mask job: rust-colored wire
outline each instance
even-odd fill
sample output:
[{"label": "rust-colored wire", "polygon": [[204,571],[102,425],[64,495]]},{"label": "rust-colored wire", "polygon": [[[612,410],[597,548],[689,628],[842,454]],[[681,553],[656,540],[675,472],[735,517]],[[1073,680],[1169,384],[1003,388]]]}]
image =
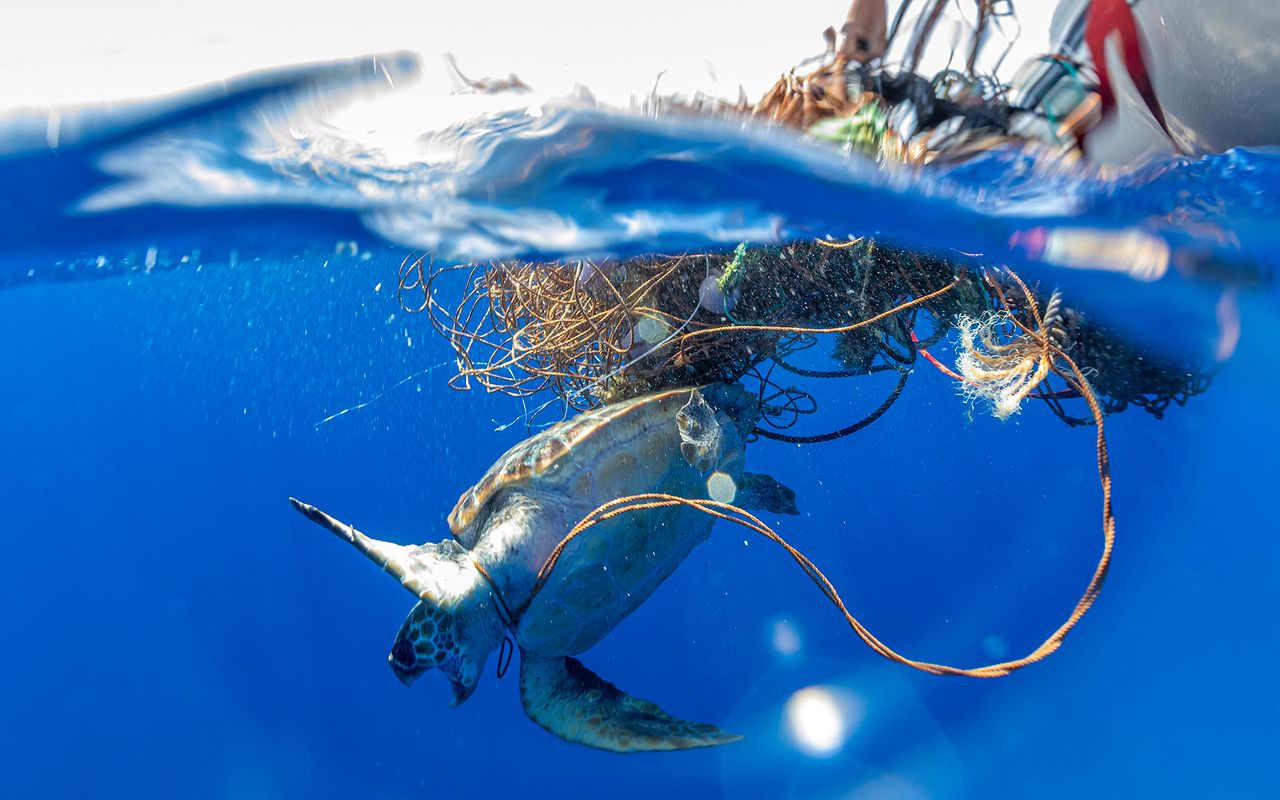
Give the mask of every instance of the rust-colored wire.
[{"label": "rust-colored wire", "polygon": [[[906,277],[895,251],[860,239],[846,242],[802,242],[751,255],[753,266],[735,265],[744,274],[736,288],[708,287],[708,278],[719,280],[736,257],[726,253],[651,257],[599,264],[501,262],[484,265],[433,267],[422,258],[402,264],[399,290],[401,306],[411,313],[426,312],[432,325],[454,348],[458,367],[449,384],[461,390],[476,386],[522,399],[546,392],[572,412],[668,387],[740,379],[798,335],[839,334],[874,328],[864,344],[908,367],[915,353],[899,356],[887,339],[900,339],[907,324],[886,321],[935,301],[963,280],[946,263],[916,264],[917,275]],[[703,292],[720,290],[734,298],[733,315],[704,308]],[[460,290],[446,291],[440,282],[450,275],[462,281]],[[439,298],[455,296],[446,309]]]},{"label": "rust-colored wire", "polygon": [[[426,269],[420,259],[401,272],[401,303],[410,313],[426,310],[435,329],[453,345],[459,366],[451,385],[466,389],[474,379],[488,390],[524,398],[549,389],[580,411],[595,401],[583,393],[597,374],[614,369],[626,360],[637,316],[658,313],[642,303],[644,290],[624,296],[603,272],[593,271],[591,292],[582,278],[585,267],[550,269],[537,264],[505,263],[469,268],[461,298],[452,309],[444,309],[436,300],[435,282],[442,276],[461,268]],[[407,302],[405,294],[422,292],[421,302]]]}]

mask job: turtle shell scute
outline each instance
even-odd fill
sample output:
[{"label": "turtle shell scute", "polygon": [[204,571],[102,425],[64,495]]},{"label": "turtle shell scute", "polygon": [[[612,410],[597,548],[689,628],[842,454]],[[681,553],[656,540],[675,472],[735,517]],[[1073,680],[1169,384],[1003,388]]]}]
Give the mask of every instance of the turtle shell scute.
[{"label": "turtle shell scute", "polygon": [[609,424],[640,424],[644,416],[643,411],[651,404],[690,390],[684,389],[658,393],[584,412],[516,445],[499,459],[474,487],[463,493],[448,517],[448,525],[456,535],[473,522],[493,496],[508,488],[525,486],[555,476],[570,456],[576,456],[576,464],[593,466],[592,439]]}]

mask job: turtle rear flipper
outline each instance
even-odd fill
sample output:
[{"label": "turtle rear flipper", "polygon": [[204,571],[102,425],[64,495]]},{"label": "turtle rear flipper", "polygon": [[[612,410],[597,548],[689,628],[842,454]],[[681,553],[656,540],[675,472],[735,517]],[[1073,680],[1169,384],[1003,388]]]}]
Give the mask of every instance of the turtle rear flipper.
[{"label": "turtle rear flipper", "polygon": [[743,481],[737,492],[736,501],[743,509],[764,511],[781,514],[798,515],[795,491],[768,475],[752,473],[743,473]]},{"label": "turtle rear flipper", "polygon": [[616,752],[675,750],[722,745],[741,739],[710,724],[695,723],[676,719],[651,702],[632,697],[599,677],[574,658],[544,658],[522,652],[520,687],[524,711],[537,724],[567,741]]}]

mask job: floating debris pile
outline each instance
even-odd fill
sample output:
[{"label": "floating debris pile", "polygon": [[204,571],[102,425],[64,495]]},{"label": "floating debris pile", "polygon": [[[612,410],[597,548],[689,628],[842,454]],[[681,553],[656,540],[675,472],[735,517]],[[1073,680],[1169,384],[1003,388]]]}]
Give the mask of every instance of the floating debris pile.
[{"label": "floating debris pile", "polygon": [[[407,311],[428,313],[435,329],[451,343],[457,357],[456,388],[480,387],[520,398],[547,397],[531,415],[559,403],[566,414],[668,388],[745,381],[759,389],[763,416],[757,434],[803,444],[848,435],[887,411],[921,356],[953,376],[967,397],[989,400],[997,416],[1008,417],[1028,398],[1044,400],[1061,419],[1075,425],[1091,420],[1071,413],[1066,403],[1081,396],[1078,387],[1053,387],[1052,357],[1042,345],[1027,345],[1025,333],[1034,331],[1071,359],[1089,379],[1106,413],[1136,405],[1160,417],[1166,408],[1206,389],[1209,375],[1202,366],[1141,351],[1052,292],[1024,284],[1014,273],[965,260],[950,260],[857,238],[849,241],[812,240],[785,245],[739,246],[730,252],[653,256],[618,261],[537,263],[512,261],[436,269],[423,259],[407,262],[401,271],[400,298]],[[809,380],[857,377],[881,372],[897,372],[898,387],[868,419],[826,435],[796,436],[781,432],[817,409],[813,395],[799,385]],[[797,354],[814,346],[828,336],[831,370],[801,364]],[[950,370],[928,352],[956,331],[957,369]],[[456,303],[441,304],[440,297],[461,297]]]},{"label": "floating debris pile", "polygon": [[[854,0],[839,37],[833,27],[824,32],[827,52],[785,73],[755,105],[740,101],[733,110],[802,130],[816,138],[887,161],[923,163],[942,157],[959,157],[1003,144],[1038,142],[1071,157],[1080,155],[1081,137],[1100,121],[1104,90],[1083,37],[1083,18],[1057,32],[1052,52],[1029,59],[1009,82],[998,76],[1022,31],[1013,0],[975,3],[971,15],[944,0],[926,0],[915,10],[911,0],[900,3],[890,25],[884,0]],[[925,62],[947,51],[934,35],[943,30],[964,34],[952,39],[946,65],[929,76]],[[1002,38],[1005,46],[997,51],[989,46]]]},{"label": "floating debris pile", "polygon": [[[398,298],[408,312],[425,313],[456,354],[455,389],[482,388],[521,399],[528,425],[552,408],[558,417],[668,389],[740,383],[758,392],[759,418],[749,436],[807,445],[842,438],[873,424],[894,404],[921,359],[951,378],[964,398],[1006,420],[1037,399],[1068,425],[1094,425],[1104,542],[1091,578],[1066,620],[1024,657],[969,669],[907,658],[884,644],[852,616],[832,583],[816,565],[753,515],[727,502],[648,491],[606,501],[569,530],[539,571],[534,591],[547,584],[560,555],[574,538],[622,514],[685,507],[743,526],[777,543],[804,570],[862,640],[883,657],[931,674],[999,678],[1053,654],[1094,603],[1109,569],[1115,538],[1111,473],[1105,433],[1105,416],[1137,406],[1156,416],[1208,388],[1210,370],[1193,359],[1147,351],[1086,314],[1054,287],[1028,284],[1014,272],[972,256],[915,251],[865,238],[738,246],[731,251],[644,256],[622,260],[538,262],[508,261],[438,268],[422,257],[402,264]],[[1030,63],[1039,69],[1012,88],[975,68],[987,28],[1013,16],[1012,3],[978,3],[975,30],[963,69],[945,68],[929,79],[915,70],[946,3],[926,0],[904,60],[885,60],[910,0],[886,33],[882,1],[856,0],[844,32],[860,58],[834,45],[809,73],[790,71],[755,105],[652,98],[655,113],[737,113],[802,130],[812,138],[884,161],[923,164],[1011,143],[1043,142],[1069,157],[1079,154],[1080,134],[1098,119],[1099,86],[1086,65],[1064,50]],[[794,434],[789,429],[818,412],[812,381],[863,377],[883,372],[897,377],[886,398],[863,418],[824,433]],[[1108,269],[1155,281],[1168,267],[1168,247],[1115,248],[1115,237],[1089,237],[1066,248],[1065,265]],[[823,364],[808,352],[824,342],[831,362]],[[930,351],[954,348],[954,369]]]}]

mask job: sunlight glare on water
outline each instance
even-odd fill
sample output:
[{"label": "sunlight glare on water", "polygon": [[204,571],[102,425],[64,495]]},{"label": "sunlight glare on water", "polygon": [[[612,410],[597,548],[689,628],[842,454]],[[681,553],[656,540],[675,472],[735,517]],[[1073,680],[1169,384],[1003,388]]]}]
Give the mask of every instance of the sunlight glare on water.
[{"label": "sunlight glare on water", "polygon": [[818,757],[831,756],[839,752],[854,733],[865,715],[865,704],[861,697],[849,690],[839,687],[815,685],[804,688],[794,693],[784,705],[784,718],[789,737],[794,745],[806,754]]}]

